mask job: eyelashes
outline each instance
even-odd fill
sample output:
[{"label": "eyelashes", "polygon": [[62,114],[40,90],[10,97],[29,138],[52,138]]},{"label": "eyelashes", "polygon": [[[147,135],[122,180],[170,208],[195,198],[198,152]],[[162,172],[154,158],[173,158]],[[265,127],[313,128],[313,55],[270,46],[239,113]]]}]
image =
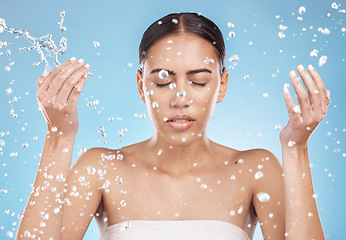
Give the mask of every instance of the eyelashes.
[{"label": "eyelashes", "polygon": [[[191,82],[191,84],[193,84],[197,86],[203,87],[206,86],[207,83],[201,83]],[[171,83],[160,84],[156,83],[156,87],[157,87],[161,88],[169,85]]]}]

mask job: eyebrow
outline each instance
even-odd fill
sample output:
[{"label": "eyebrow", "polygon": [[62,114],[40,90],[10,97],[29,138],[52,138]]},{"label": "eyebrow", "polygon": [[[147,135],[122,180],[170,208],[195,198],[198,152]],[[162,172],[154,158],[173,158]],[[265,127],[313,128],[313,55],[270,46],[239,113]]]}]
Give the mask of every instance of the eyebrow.
[{"label": "eyebrow", "polygon": [[[201,69],[190,70],[186,72],[186,75],[190,75],[204,72],[211,73],[212,73],[212,71],[206,68],[199,68]],[[167,71],[169,75],[176,75],[176,73],[174,71],[168,70],[161,68],[158,68],[151,70],[150,73],[151,74],[159,72],[162,70],[166,70]]]}]

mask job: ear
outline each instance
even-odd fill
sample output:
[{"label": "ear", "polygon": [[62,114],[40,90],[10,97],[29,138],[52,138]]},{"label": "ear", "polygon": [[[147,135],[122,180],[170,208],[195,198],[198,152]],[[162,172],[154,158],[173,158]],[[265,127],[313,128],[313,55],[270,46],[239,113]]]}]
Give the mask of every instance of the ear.
[{"label": "ear", "polygon": [[217,101],[217,103],[221,102],[226,94],[227,90],[227,89],[229,74],[228,70],[225,70],[222,75],[220,83],[219,91]]},{"label": "ear", "polygon": [[145,103],[145,97],[143,87],[143,75],[141,71],[142,70],[137,70],[136,74],[137,80],[137,88],[140,96],[143,103]]}]

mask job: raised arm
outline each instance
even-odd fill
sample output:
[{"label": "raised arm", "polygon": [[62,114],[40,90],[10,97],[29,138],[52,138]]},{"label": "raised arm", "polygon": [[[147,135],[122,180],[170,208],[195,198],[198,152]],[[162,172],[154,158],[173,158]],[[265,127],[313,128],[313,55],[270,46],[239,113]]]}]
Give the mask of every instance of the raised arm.
[{"label": "raised arm", "polygon": [[327,108],[330,103],[329,91],[325,89],[325,87],[317,71],[310,65],[308,67],[309,74],[300,64],[297,69],[306,88],[307,92],[304,89],[295,71],[290,71],[289,75],[293,86],[297,96],[300,108],[294,104],[293,100],[286,85],[283,90],[283,94],[289,115],[289,121],[285,128],[280,132],[280,139],[282,146],[282,158],[284,174],[285,210],[285,235],[287,240],[314,239],[316,240],[325,239],[315,200],[311,172],[309,164],[308,149],[308,138],[320,123],[327,112]]},{"label": "raised arm", "polygon": [[36,178],[30,196],[17,232],[17,239],[52,239],[56,240],[61,239],[61,229],[63,217],[63,204],[65,197],[65,182],[69,175],[75,137],[78,130],[77,102],[81,91],[87,79],[86,73],[90,70],[90,66],[84,63],[84,61],[72,58],[61,65],[52,72],[38,78],[37,80],[38,90],[36,95],[41,109],[47,124],[47,134]]}]

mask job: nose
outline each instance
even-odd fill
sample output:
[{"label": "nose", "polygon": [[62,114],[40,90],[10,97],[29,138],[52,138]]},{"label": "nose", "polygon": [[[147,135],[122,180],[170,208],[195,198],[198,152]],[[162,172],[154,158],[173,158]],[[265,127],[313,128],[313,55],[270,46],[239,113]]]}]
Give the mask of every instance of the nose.
[{"label": "nose", "polygon": [[186,108],[190,106],[192,102],[192,101],[189,97],[189,95],[186,90],[182,89],[177,89],[179,90],[175,91],[171,101],[171,106],[175,108]]}]

